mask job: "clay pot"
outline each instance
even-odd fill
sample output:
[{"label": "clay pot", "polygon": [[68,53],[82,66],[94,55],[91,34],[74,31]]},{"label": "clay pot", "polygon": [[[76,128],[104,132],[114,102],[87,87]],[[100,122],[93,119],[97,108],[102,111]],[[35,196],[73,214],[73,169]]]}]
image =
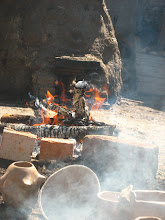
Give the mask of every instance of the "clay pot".
[{"label": "clay pot", "polygon": [[164,191],[148,190],[137,190],[135,191],[134,191],[136,196],[135,209],[134,214],[134,218],[136,218],[140,216],[156,216],[157,218],[164,219],[165,215],[165,193]]},{"label": "clay pot", "polygon": [[129,187],[124,190],[124,194],[123,192],[119,193],[119,192],[106,191],[98,193],[97,213],[97,220],[108,219],[116,220],[123,219],[132,220],[134,209],[135,200],[135,196],[132,190],[131,190]]},{"label": "clay pot", "polygon": [[98,193],[98,201],[97,218],[98,220],[107,219],[122,219],[128,219],[126,220],[138,218],[140,216],[157,216],[155,217],[147,217],[149,218],[164,219],[165,215],[165,192],[163,191],[138,190],[135,191],[129,190],[129,187],[124,194],[116,192],[107,191]]},{"label": "clay pot", "polygon": [[154,217],[139,217],[134,220],[162,220],[160,218]]},{"label": "clay pot", "polygon": [[104,191],[97,194],[98,199],[97,200],[97,220],[108,219],[118,219],[119,214],[118,211],[119,200],[118,199],[121,193],[108,191]]},{"label": "clay pot", "polygon": [[32,163],[23,161],[18,161],[20,162],[15,162],[10,165],[7,169],[5,174],[0,178],[0,190],[2,193],[3,198],[5,203],[15,208],[19,208],[25,206],[28,208],[30,208],[34,205],[33,200],[34,202],[37,197],[37,195],[40,185],[45,181],[45,177],[39,174],[35,167]]},{"label": "clay pot", "polygon": [[56,219],[57,220],[69,220],[67,219],[78,220],[85,219],[94,213],[96,205],[97,194],[100,190],[100,184],[98,179],[95,173],[87,167],[79,165],[71,165],[60,170],[51,175],[47,180],[43,186],[40,192],[39,197],[39,203],[43,214],[46,219],[52,220]]}]

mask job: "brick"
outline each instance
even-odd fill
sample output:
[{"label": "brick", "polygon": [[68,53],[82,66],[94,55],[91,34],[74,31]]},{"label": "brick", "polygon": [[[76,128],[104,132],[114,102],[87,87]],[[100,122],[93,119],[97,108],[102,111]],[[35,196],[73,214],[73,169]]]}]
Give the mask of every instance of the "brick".
[{"label": "brick", "polygon": [[55,159],[64,161],[67,157],[73,157],[74,152],[75,140],[68,139],[54,138],[42,138],[40,144],[40,155],[39,159],[42,160],[50,160]]},{"label": "brick", "polygon": [[141,175],[141,179],[155,177],[158,169],[158,147],[151,145],[147,145],[135,142],[136,143],[120,139],[116,137],[100,135],[86,135],[83,141],[83,150],[82,155],[85,160],[88,164],[84,164],[93,169],[98,169],[101,171],[109,173],[119,171],[118,173],[121,173],[121,169],[127,176],[131,172],[130,178],[132,178],[132,174],[134,174],[135,178],[138,178],[138,175]]},{"label": "brick", "polygon": [[31,159],[31,155],[33,151],[35,145],[36,139],[37,136],[32,134],[28,132],[24,132],[16,131],[11,129],[5,128],[3,132],[0,148],[0,158],[6,159],[14,161],[30,161]]}]

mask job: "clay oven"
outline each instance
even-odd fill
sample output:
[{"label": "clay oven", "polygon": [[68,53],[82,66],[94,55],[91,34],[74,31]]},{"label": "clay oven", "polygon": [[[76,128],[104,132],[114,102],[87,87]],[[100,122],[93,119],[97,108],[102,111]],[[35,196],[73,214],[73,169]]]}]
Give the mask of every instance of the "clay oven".
[{"label": "clay oven", "polygon": [[0,23],[0,27],[3,31],[0,43],[3,47],[0,51],[1,61],[0,87],[2,92],[9,90],[14,94],[26,93],[33,90],[33,94],[40,96],[44,95],[47,89],[53,93],[55,80],[62,80],[67,86],[73,79],[80,80],[88,80],[99,86],[107,81],[112,92],[116,93],[120,90],[121,82],[121,61],[118,46],[110,16],[106,7],[104,0],[81,0],[77,1],[73,0],[66,0],[54,1],[50,0],[28,1],[23,0],[16,3],[13,1],[2,1],[1,14],[2,21],[7,17],[7,21]]}]

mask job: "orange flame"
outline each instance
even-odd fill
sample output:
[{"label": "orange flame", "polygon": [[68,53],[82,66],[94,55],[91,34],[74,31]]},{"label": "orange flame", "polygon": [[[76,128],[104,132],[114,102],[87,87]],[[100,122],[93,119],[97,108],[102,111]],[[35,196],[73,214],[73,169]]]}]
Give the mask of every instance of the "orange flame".
[{"label": "orange flame", "polygon": [[25,108],[29,108],[29,106],[28,102],[26,102],[25,107]]},{"label": "orange flame", "polygon": [[53,100],[54,102],[54,97],[47,89],[47,93],[45,95],[47,99],[48,104],[52,103]]},{"label": "orange flame", "polygon": [[101,98],[100,95],[100,91],[99,90],[95,88],[95,101],[91,109],[92,110],[97,110],[101,108],[106,98]]},{"label": "orange flame", "polygon": [[71,100],[66,98],[66,92],[65,87],[63,82],[59,81],[55,81],[55,85],[58,86],[60,86],[62,90],[61,94],[59,98],[61,99],[61,102],[66,104],[68,101],[72,101]]},{"label": "orange flame", "polygon": [[90,101],[93,100],[94,100],[94,102],[92,106],[91,105],[91,110],[97,110],[101,108],[106,98],[102,98],[100,95],[101,91],[96,88],[91,88],[87,91],[86,91],[85,95],[88,99],[89,97],[88,101],[90,106]]},{"label": "orange flame", "polygon": [[[65,88],[63,83],[59,81],[55,81],[55,85],[58,86],[62,89],[61,93],[62,94],[58,96],[58,95],[53,96],[47,89],[47,91],[45,95],[46,97],[47,98],[43,99],[43,103],[48,104],[52,104],[55,106],[55,110],[50,110],[43,107],[40,113],[42,118],[42,122],[39,124],[34,124],[34,126],[38,126],[42,124],[50,124],[54,125],[61,124],[62,126],[62,119],[66,119],[65,118],[63,115],[59,114],[59,104],[57,104],[55,98],[58,97],[59,97],[62,102],[66,104],[68,101],[72,101],[69,99],[67,99],[65,94],[66,92]],[[87,101],[89,106],[91,110],[97,110],[101,108],[106,98],[101,97],[101,93],[99,89],[95,88],[90,88],[87,92],[86,90],[85,96],[87,97]],[[107,85],[102,86],[102,90],[106,91],[106,93],[108,93],[108,89]],[[62,108],[67,109],[66,105],[63,105]],[[93,120],[90,114],[89,119],[92,120]]]}]

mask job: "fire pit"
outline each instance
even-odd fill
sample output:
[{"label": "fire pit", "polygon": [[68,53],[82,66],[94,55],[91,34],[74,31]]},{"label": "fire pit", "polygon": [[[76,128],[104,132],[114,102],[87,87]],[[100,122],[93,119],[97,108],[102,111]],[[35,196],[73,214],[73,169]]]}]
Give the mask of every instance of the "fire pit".
[{"label": "fire pit", "polygon": [[[14,116],[7,116],[2,117],[1,122],[8,123],[4,125],[18,131],[30,132],[37,135],[39,137],[71,138],[74,138],[80,141],[85,135],[92,134],[113,135],[113,132],[116,126],[114,125],[108,125],[102,122],[97,122],[93,120],[90,114],[90,110],[98,110],[103,106],[104,102],[108,100],[108,91],[106,85],[100,90],[93,86],[89,86],[86,81],[82,80],[83,81],[74,82],[72,83],[70,93],[72,97],[72,101],[68,96],[65,90],[64,83],[55,81],[55,86],[57,93],[54,97],[48,90],[46,94],[46,98],[41,101],[37,98],[33,96],[29,93],[31,100],[28,105],[33,106],[35,113],[36,117],[29,119],[29,117],[22,117],[14,115]],[[24,124],[18,124],[20,119],[21,117],[21,122],[24,121]],[[10,124],[14,122],[18,122],[17,124]],[[26,118],[28,119],[26,124]]]}]

